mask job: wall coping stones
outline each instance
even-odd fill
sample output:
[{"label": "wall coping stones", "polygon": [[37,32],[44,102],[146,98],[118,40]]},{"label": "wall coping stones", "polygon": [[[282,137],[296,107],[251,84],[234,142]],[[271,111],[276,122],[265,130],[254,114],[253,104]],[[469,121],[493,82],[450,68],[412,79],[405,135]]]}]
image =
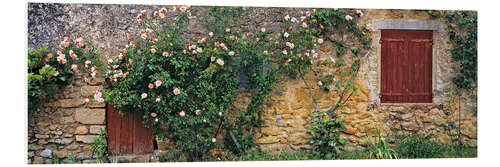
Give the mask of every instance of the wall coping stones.
[{"label": "wall coping stones", "polygon": [[383,19],[373,19],[372,22],[372,26],[374,30],[387,29],[398,29],[419,30],[435,30],[440,31],[442,26],[442,22],[435,20],[403,20]]}]

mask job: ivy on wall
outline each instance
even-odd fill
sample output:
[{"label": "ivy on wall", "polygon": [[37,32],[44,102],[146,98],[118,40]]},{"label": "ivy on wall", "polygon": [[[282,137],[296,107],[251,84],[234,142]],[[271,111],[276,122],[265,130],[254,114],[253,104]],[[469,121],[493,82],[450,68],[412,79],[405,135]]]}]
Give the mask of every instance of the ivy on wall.
[{"label": "ivy on wall", "polygon": [[459,88],[471,90],[477,88],[477,58],[477,13],[469,11],[455,11],[447,13],[446,18],[449,22],[448,26],[449,36],[450,39],[453,44],[453,48],[451,50],[452,58],[460,64],[460,73],[454,78],[454,82]]}]

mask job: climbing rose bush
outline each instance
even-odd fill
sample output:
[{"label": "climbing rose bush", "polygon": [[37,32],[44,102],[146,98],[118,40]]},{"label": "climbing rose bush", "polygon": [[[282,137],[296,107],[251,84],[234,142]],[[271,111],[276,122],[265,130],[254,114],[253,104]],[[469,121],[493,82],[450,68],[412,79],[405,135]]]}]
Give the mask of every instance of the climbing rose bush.
[{"label": "climbing rose bush", "polygon": [[[100,62],[96,53],[96,49],[90,44],[84,42],[83,38],[77,38],[73,40],[65,38],[55,50],[49,50],[47,46],[36,50],[28,50],[28,111],[32,112],[38,110],[40,104],[44,102],[61,89],[72,83],[77,79],[82,79],[85,83],[96,78],[102,63]],[[74,77],[80,75],[80,77]]]},{"label": "climbing rose bush", "polygon": [[[105,102],[114,106],[116,110],[122,111],[126,114],[138,114],[143,117],[145,126],[152,128],[155,135],[161,138],[168,138],[181,150],[195,160],[200,158],[217,146],[216,136],[220,129],[221,122],[226,119],[227,109],[233,100],[238,87],[237,74],[241,59],[237,46],[246,42],[241,38],[251,39],[249,34],[229,28],[224,32],[209,32],[191,41],[184,35],[187,31],[185,24],[190,17],[189,5],[170,9],[163,8],[153,12],[143,11],[135,18],[140,27],[138,33],[128,35],[130,42],[125,48],[118,51],[115,59],[109,59],[105,75],[108,81],[106,85],[108,89],[102,92]],[[138,40],[133,40],[136,36]]]}]

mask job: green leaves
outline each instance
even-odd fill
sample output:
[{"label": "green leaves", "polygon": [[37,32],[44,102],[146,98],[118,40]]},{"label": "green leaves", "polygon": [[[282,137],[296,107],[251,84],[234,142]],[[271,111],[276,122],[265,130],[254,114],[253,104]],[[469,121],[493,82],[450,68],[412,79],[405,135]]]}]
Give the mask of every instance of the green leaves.
[{"label": "green leaves", "polygon": [[[49,99],[62,88],[73,82],[73,77],[75,73],[75,70],[88,76],[91,67],[84,67],[87,60],[92,61],[91,66],[99,67],[101,63],[98,58],[93,47],[89,43],[82,46],[77,46],[71,42],[67,47],[60,48],[57,52],[49,50],[45,47],[38,49],[28,51],[28,105],[28,111],[31,112],[38,110],[39,104],[46,102]],[[64,58],[66,61],[59,61],[57,57]],[[76,56],[79,58],[72,58],[72,56]]]},{"label": "green leaves", "polygon": [[476,88],[477,84],[477,16],[475,12],[465,11],[454,11],[448,13],[446,17],[448,21],[448,27],[449,35],[450,39],[454,46],[451,50],[452,58],[456,61],[460,63],[460,73],[456,75],[453,81],[459,88],[470,90]]}]

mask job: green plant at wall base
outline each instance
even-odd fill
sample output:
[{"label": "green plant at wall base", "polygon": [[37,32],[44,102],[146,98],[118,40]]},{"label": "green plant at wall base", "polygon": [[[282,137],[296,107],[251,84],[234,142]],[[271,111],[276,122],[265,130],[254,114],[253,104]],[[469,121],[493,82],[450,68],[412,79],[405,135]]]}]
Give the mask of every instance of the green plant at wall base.
[{"label": "green plant at wall base", "polygon": [[106,131],[104,129],[100,129],[99,134],[99,136],[95,137],[94,137],[92,142],[89,146],[91,147],[93,151],[93,155],[96,155],[98,159],[97,160],[98,162],[101,161],[108,156],[108,154],[107,149],[108,151],[107,138],[108,136]]},{"label": "green plant at wall base", "polygon": [[[339,130],[345,130],[345,126],[343,121],[339,118],[334,120],[326,119],[319,119],[318,116],[313,116],[314,123],[309,128],[310,131],[306,132],[310,137],[311,135],[310,142],[307,144],[311,145],[312,151],[316,154],[323,158],[332,159],[338,156],[338,147],[344,146],[346,140],[340,137],[341,131]],[[317,114],[316,112],[312,114]]]},{"label": "green plant at wall base", "polygon": [[379,132],[376,137],[373,140],[369,135],[367,139],[366,138],[364,143],[368,145],[366,151],[368,154],[367,158],[372,159],[397,159],[399,158],[399,154],[394,149],[390,147],[388,143],[388,139],[382,139],[382,138]]},{"label": "green plant at wall base", "polygon": [[414,133],[408,136],[404,134],[396,135],[396,145],[397,143],[396,150],[398,151],[402,158],[436,158],[443,157],[444,148],[442,144],[434,140],[433,135],[431,134],[424,136],[416,135],[418,134]]},{"label": "green plant at wall base", "polygon": [[[75,74],[80,73],[84,75],[87,80],[93,79],[102,65],[97,56],[95,48],[89,44],[84,44],[84,40],[80,38],[73,41],[72,43],[67,37],[61,44],[60,48],[56,51],[50,50],[46,46],[37,50],[28,50],[28,111],[33,112],[38,110],[41,103],[43,103],[53,95],[60,90],[73,82]],[[94,75],[91,74],[95,71]]]},{"label": "green plant at wall base", "polygon": [[453,48],[451,49],[452,57],[454,60],[460,63],[460,73],[454,78],[454,82],[459,88],[468,89],[473,89],[477,87],[477,13],[469,11],[455,11],[447,13],[446,18],[448,21],[448,29],[450,41],[453,43]]},{"label": "green plant at wall base", "polygon": [[[53,157],[45,158],[50,160],[52,164],[75,164],[77,161],[75,155],[73,151],[69,151],[71,152],[69,153],[62,158]],[[70,159],[66,161],[61,161],[61,159],[65,159],[68,158]]]}]

